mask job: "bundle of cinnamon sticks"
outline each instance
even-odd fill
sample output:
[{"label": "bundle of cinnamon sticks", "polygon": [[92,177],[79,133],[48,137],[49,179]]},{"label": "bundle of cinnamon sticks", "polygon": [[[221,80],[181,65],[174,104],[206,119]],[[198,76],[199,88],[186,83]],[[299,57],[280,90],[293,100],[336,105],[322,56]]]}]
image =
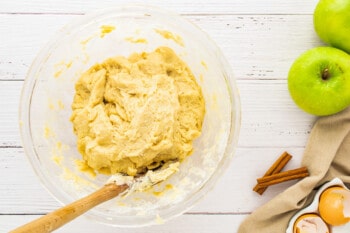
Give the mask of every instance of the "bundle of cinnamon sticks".
[{"label": "bundle of cinnamon sticks", "polygon": [[302,167],[294,169],[281,172],[282,170],[287,164],[291,159],[293,157],[287,152],[283,152],[280,156],[272,165],[266,172],[263,177],[257,179],[257,183],[253,190],[259,194],[262,195],[266,190],[269,186],[281,183],[287,181],[296,179],[300,179],[309,176],[309,173],[307,168],[306,167]]}]

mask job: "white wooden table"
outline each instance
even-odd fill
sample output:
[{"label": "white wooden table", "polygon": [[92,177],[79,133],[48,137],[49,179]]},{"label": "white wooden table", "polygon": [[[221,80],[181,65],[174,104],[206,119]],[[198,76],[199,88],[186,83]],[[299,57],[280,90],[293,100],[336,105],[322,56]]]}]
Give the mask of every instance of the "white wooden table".
[{"label": "white wooden table", "polygon": [[[295,167],[299,165],[306,141],[315,118],[299,110],[292,101],[287,90],[287,74],[290,66],[295,58],[308,49],[322,44],[313,30],[312,13],[318,0],[296,0],[292,1],[270,0],[176,0],[159,0],[157,1],[137,1],[149,4],[160,6],[179,13],[206,31],[224,52],[236,76],[242,104],[242,123],[238,149],[229,168],[214,189],[199,203],[184,215],[162,225],[139,229],[122,229],[101,225],[82,217],[60,229],[56,232],[143,232],[162,232],[173,233],[184,232],[223,233],[236,232],[241,221],[255,209],[294,183],[293,181],[270,187],[262,197],[252,191],[256,178],[261,175],[285,149],[295,156],[287,167]],[[74,18],[80,17],[86,12],[99,8],[114,6],[127,1],[109,0],[0,0],[0,226],[0,232],[6,232],[13,228],[59,207],[59,203],[43,188],[28,162],[21,145],[18,126],[18,107],[21,88],[28,68],[39,50],[57,30]]]}]

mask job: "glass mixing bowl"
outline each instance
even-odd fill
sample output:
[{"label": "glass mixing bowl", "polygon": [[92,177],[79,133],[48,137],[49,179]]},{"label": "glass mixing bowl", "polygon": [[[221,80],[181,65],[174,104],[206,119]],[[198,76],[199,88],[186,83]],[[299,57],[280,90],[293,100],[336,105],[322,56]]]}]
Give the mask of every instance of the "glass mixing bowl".
[{"label": "glass mixing bowl", "polygon": [[109,177],[101,174],[94,177],[77,169],[77,160],[82,159],[76,147],[76,140],[70,119],[75,83],[82,73],[97,62],[101,62],[107,58],[119,55],[128,56],[135,52],[151,51],[160,46],[170,47],[188,64],[202,89],[206,104],[206,113],[201,136],[195,140],[193,154],[183,161],[178,172],[165,181],[144,192],[136,192],[124,197],[118,197],[99,206],[90,211],[86,215],[99,222],[117,226],[127,226],[132,227],[156,224],[182,214],[211,189],[230,161],[238,140],[240,124],[240,103],[235,81],[229,65],[218,48],[205,33],[182,17],[162,9],[142,6],[123,6],[82,16],[67,25],[44,47],[31,65],[23,87],[20,106],[20,126],[22,139],[25,151],[35,171],[48,191],[61,203],[66,204],[91,193],[106,183]]}]

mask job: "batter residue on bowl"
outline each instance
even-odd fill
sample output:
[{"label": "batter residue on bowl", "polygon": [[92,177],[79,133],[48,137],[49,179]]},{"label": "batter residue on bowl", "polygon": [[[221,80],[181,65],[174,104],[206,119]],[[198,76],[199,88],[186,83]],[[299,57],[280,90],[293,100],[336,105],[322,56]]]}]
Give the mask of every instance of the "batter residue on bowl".
[{"label": "batter residue on bowl", "polygon": [[167,162],[175,160],[181,161],[193,151],[192,141],[200,135],[205,111],[205,104],[201,90],[188,66],[176,55],[172,49],[165,47],[160,47],[152,52],[134,53],[128,58],[121,56],[110,58],[99,64],[94,65],[80,77],[75,86],[76,91],[72,106],[73,112],[71,118],[77,139],[78,150],[82,155],[87,166],[100,173],[108,174],[123,173],[133,176],[158,167]]}]

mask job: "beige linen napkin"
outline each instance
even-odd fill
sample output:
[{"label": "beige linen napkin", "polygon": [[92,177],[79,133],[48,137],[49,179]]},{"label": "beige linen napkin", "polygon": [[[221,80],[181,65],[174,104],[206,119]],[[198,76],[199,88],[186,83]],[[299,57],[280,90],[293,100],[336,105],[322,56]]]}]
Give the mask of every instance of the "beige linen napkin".
[{"label": "beige linen napkin", "polygon": [[310,176],[305,178],[278,195],[270,201],[256,210],[249,216],[245,219],[239,228],[238,233],[285,233],[290,218],[299,210],[310,203],[317,187],[334,178],[338,177],[346,183],[350,183],[350,108],[339,113],[331,116],[319,118],[313,127],[302,160],[302,165],[308,167]]}]

